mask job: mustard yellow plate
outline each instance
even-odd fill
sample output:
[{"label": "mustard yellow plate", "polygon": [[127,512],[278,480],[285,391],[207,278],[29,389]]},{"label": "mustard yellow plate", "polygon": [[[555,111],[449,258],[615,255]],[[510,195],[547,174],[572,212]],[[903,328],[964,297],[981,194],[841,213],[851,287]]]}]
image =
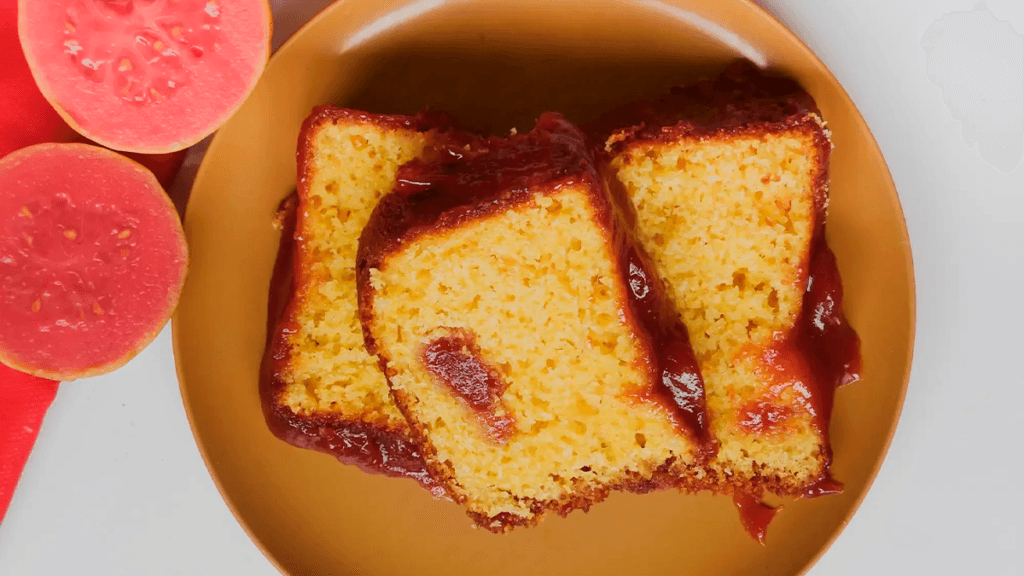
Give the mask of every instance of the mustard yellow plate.
[{"label": "mustard yellow plate", "polygon": [[[914,330],[914,291],[910,247],[896,191],[878,147],[849,97],[820,61],[793,34],[754,3],[738,0],[569,0],[387,2],[380,0],[341,0],[316,17],[277,52],[248,102],[216,135],[198,174],[187,208],[185,228],[192,255],[190,274],[172,325],[182,396],[201,452],[229,507],[267,557],[288,576],[331,575],[617,575],[790,576],[803,573],[826,549],[854,513],[879,468],[899,417],[909,372]],[[835,476],[847,485],[843,495],[785,503],[762,548],[745,533],[729,498],[664,492],[645,495],[616,494],[590,511],[500,536],[474,529],[460,506],[433,498],[413,481],[368,475],[322,454],[291,447],[272,436],[264,422],[256,385],[265,334],[268,289],[280,234],[271,224],[279,202],[294,190],[296,141],[302,120],[315,105],[331,103],[377,112],[413,113],[428,104],[451,112],[471,126],[488,126],[496,133],[531,127],[538,113],[555,109],[582,123],[609,108],[718,71],[738,56],[799,80],[815,98],[833,134],[831,202],[827,231],[844,279],[846,315],[862,339],[864,380],[838,391],[832,425]]]}]

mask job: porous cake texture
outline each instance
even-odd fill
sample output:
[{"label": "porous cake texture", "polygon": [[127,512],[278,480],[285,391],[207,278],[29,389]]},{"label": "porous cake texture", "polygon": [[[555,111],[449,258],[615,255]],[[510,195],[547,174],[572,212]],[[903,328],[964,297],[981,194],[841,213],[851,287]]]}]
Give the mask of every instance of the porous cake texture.
[{"label": "porous cake texture", "polygon": [[425,455],[430,472],[457,501],[464,503],[478,524],[496,532],[534,523],[545,513],[586,509],[616,488],[637,491],[700,482],[701,431],[704,392],[685,330],[659,335],[661,344],[674,343],[676,368],[687,363],[691,387],[676,390],[692,395],[691,415],[651,391],[667,370],[666,355],[652,337],[651,318],[682,328],[627,227],[621,209],[610,196],[582,132],[556,114],[546,114],[531,133],[452,144],[436,162],[412,162],[399,170],[397,188],[377,206],[359,242],[358,289],[367,348],[379,358],[395,397]]},{"label": "porous cake texture", "polygon": [[831,388],[856,378],[855,367],[835,376],[839,382],[814,382],[831,377],[814,370],[816,360],[789,337],[803,314],[812,251],[826,249],[823,233],[828,197],[829,134],[812,98],[793,81],[766,77],[748,63],[737,63],[715,79],[680,88],[658,100],[634,104],[609,114],[595,130],[604,144],[610,168],[636,207],[638,239],[652,256],[688,326],[706,384],[711,429],[720,446],[717,456],[708,466],[708,472],[721,480],[724,490],[737,489],[758,493],[762,487],[783,494],[796,493],[827,476],[831,455],[828,439],[828,416],[831,410],[831,389],[815,390],[815,384]]},{"label": "porous cake texture", "polygon": [[286,303],[269,340],[263,386],[265,412],[272,431],[291,443],[328,452],[370,471],[414,476],[429,484],[419,453],[408,437],[408,424],[392,401],[385,379],[374,358],[365,349],[356,305],[355,260],[359,235],[380,198],[391,190],[399,166],[421,155],[448,130],[449,118],[437,112],[410,116],[382,115],[324,106],[314,111],[303,124],[298,150],[298,183],[292,234],[286,234],[278,266],[295,277],[289,281],[275,277],[275,290],[287,285]]}]

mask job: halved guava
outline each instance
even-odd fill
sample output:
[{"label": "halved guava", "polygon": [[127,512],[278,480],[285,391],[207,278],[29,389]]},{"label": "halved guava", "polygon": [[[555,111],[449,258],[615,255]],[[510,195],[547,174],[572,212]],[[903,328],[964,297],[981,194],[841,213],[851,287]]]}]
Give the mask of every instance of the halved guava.
[{"label": "halved guava", "polygon": [[115,150],[145,153],[172,152],[193,145],[220,127],[242,104],[255,85],[269,57],[271,30],[270,8],[266,0],[19,0],[19,40],[39,89],[68,124],[89,139]]},{"label": "halved guava", "polygon": [[99,147],[82,144],[40,144],[18,150],[0,160],[0,340],[0,362],[27,373],[60,381],[106,373],[126,363],[154,339],[174,310],[185,279],[188,254],[181,223],[172,204],[150,171],[122,155]]}]

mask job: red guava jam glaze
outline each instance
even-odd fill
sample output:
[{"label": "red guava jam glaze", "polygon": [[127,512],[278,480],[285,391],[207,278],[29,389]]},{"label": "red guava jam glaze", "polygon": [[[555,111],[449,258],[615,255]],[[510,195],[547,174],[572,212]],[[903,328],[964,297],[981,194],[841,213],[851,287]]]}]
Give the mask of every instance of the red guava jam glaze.
[{"label": "red guava jam glaze", "polygon": [[785,433],[798,411],[796,407],[811,415],[813,424],[823,439],[825,463],[822,474],[801,493],[804,498],[839,493],[843,487],[830,476],[831,454],[829,431],[835,389],[860,379],[861,367],[859,339],[842,314],[843,291],[835,256],[825,242],[824,226],[820,226],[813,243],[807,271],[807,286],[800,315],[790,332],[776,334],[769,344],[761,349],[749,348],[741,352],[738,357],[755,357],[755,370],[761,380],[769,384],[769,392],[763,397],[752,401],[741,408],[737,425],[743,432],[765,436]]},{"label": "red guava jam glaze", "polygon": [[760,497],[744,492],[739,492],[733,495],[733,503],[737,509],[745,531],[760,544],[765,545],[768,526],[777,514],[781,511],[783,507],[771,507],[761,501]]},{"label": "red guava jam glaze", "polygon": [[627,275],[629,302],[632,309],[650,336],[655,358],[654,382],[651,388],[633,396],[634,399],[662,406],[674,424],[696,444],[696,458],[698,463],[708,462],[716,454],[718,446],[710,431],[703,379],[684,324],[668,299],[663,281],[652,273],[653,267],[634,239],[630,238],[620,242],[620,262]]},{"label": "red guava jam glaze", "polygon": [[[555,112],[541,115],[532,131],[507,138],[479,138],[454,134],[432,162],[414,160],[400,167],[393,192],[382,199],[361,237],[357,274],[361,275],[360,287],[369,285],[369,269],[379,267],[384,255],[420,234],[459,226],[464,222],[493,214],[532,200],[537,190],[552,191],[574,184],[588,188],[601,222],[615,242],[619,265],[627,281],[626,292],[637,327],[655,362],[650,390],[636,394],[635,399],[664,406],[680,431],[698,445],[698,459],[709,459],[718,448],[709,431],[704,383],[684,325],[665,294],[665,287],[633,235],[634,215],[623,193],[608,191],[595,154],[596,148],[579,129]],[[369,310],[369,291],[361,289],[361,309]]]},{"label": "red guava jam glaze", "polygon": [[489,437],[498,444],[506,444],[515,430],[515,421],[512,415],[503,405],[500,398],[507,386],[497,371],[482,360],[479,348],[475,346],[471,334],[461,331],[433,340],[424,349],[422,356],[423,364],[434,377],[446,386],[448,390],[463,401],[487,431]]},{"label": "red guava jam glaze", "polygon": [[446,497],[444,488],[435,483],[429,474],[419,448],[406,436],[372,423],[344,420],[329,414],[319,414],[300,417],[277,401],[285,386],[279,376],[287,366],[289,355],[288,337],[295,332],[293,317],[295,269],[294,259],[297,195],[293,194],[282,202],[276,221],[282,228],[279,250],[272,277],[268,310],[268,342],[262,363],[259,388],[264,416],[270,430],[278,438],[295,446],[330,454],[343,463],[354,465],[366,472],[414,479],[438,497]]},{"label": "red guava jam glaze", "polygon": [[796,410],[791,406],[779,404],[768,400],[758,400],[747,403],[740,411],[740,419],[736,425],[744,432],[762,437],[785,434],[792,417],[796,414]]}]

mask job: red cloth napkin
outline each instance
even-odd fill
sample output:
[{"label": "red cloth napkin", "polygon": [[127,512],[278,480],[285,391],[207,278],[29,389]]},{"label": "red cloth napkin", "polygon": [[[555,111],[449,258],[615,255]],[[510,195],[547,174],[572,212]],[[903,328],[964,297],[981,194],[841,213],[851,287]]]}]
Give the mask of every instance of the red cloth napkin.
[{"label": "red cloth napkin", "polygon": [[59,383],[25,374],[0,364],[0,522],[2,522],[27,459],[37,437],[39,428],[45,414],[55,397]]},{"label": "red cloth napkin", "polygon": [[[74,133],[48,103],[36,86],[22,52],[17,34],[17,0],[0,0],[0,53],[3,57],[0,70],[0,157],[23,147],[43,142],[59,142],[82,141],[82,137]],[[34,377],[18,372],[0,364],[0,522],[2,522],[28,455],[35,441],[40,424],[57,391],[57,382]],[[156,155],[125,154],[152,170],[165,188],[170,185],[181,166],[188,150]]]},{"label": "red cloth napkin", "polygon": [[[0,69],[0,102],[5,103],[0,113],[0,157],[23,146],[48,141],[67,141],[74,134],[48,104],[35,85],[21,51],[17,35],[17,0],[0,0],[0,50],[4,59]],[[0,522],[2,522],[28,455],[35,441],[41,421],[56,394],[58,383],[24,374],[0,364]]]}]

